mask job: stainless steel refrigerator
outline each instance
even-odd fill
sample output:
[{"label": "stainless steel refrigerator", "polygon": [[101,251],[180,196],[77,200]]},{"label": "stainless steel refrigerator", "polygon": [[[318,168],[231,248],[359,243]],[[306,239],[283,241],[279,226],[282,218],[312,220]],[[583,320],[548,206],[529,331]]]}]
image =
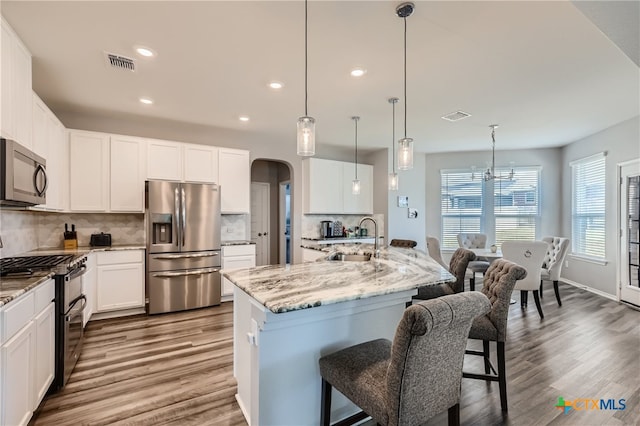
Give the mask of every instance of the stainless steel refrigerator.
[{"label": "stainless steel refrigerator", "polygon": [[184,183],[167,181],[150,181],[145,182],[145,221],[147,232],[146,293],[148,300],[147,313],[153,314],[191,309],[220,304],[221,284],[220,268],[221,262],[220,239],[220,187],[215,184]]}]

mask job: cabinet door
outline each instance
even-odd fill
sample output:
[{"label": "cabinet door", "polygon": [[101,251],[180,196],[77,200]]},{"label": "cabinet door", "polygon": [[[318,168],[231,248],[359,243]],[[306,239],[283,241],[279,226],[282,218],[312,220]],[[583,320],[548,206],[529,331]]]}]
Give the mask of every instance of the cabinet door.
[{"label": "cabinet door", "polygon": [[144,212],[144,184],[145,176],[144,172],[145,154],[145,140],[123,136],[112,136],[110,142],[110,211],[115,212]]},{"label": "cabinet door", "polygon": [[304,214],[343,214],[343,162],[311,158],[303,160],[303,171],[304,189],[303,194]]},{"label": "cabinet door", "polygon": [[14,64],[13,83],[15,87],[14,96],[14,104],[15,138],[21,145],[33,147],[31,135],[32,131],[32,83],[31,56],[29,52],[16,37],[14,45]]},{"label": "cabinet door", "polygon": [[13,82],[13,50],[14,36],[7,23],[2,18],[0,29],[1,30],[0,39],[1,46],[0,51],[0,82],[2,90],[0,92],[1,97],[0,116],[2,125],[0,130],[0,134],[4,137],[10,139],[14,139],[15,128],[13,114],[14,116],[13,94],[15,90]]},{"label": "cabinet door", "polygon": [[343,190],[344,214],[373,214],[373,166],[368,165],[358,164],[358,178],[361,184],[360,194],[356,195],[352,194],[352,182],[355,177],[355,172],[354,163],[343,163]]},{"label": "cabinet door", "polygon": [[55,343],[55,307],[54,303],[50,303],[34,320],[35,328],[35,345],[36,343],[34,377],[35,402],[33,406],[37,406],[44,397],[54,377]]},{"label": "cabinet door", "polygon": [[98,211],[103,212],[107,211],[108,199],[108,154],[109,136],[101,133],[71,131],[69,145],[70,154],[69,158],[70,178],[70,211]]},{"label": "cabinet door", "polygon": [[63,200],[64,187],[68,186],[67,173],[67,168],[68,164],[65,160],[67,151],[66,147],[65,130],[61,122],[49,111],[46,118],[48,137],[47,139],[49,146],[46,169],[49,182],[46,197],[46,208],[53,210],[63,210],[65,207]]},{"label": "cabinet door", "polygon": [[204,145],[184,144],[184,181],[189,182],[218,183],[218,148]]},{"label": "cabinet door", "polygon": [[142,264],[124,264],[120,265],[110,265],[98,266],[97,273],[97,311],[101,312],[142,307],[144,307],[144,273]]},{"label": "cabinet door", "polygon": [[221,148],[219,150],[219,180],[221,187],[221,213],[250,213],[250,162],[249,151]]},{"label": "cabinet door", "polygon": [[167,141],[155,140],[147,140],[147,178],[151,179],[172,180],[182,181],[182,148],[180,143]]},{"label": "cabinet door", "polygon": [[0,378],[0,387],[3,403],[0,422],[4,425],[26,425],[31,417],[34,406],[33,387],[33,378],[34,352],[35,348],[33,323],[31,321],[0,348],[0,356],[3,374]]},{"label": "cabinet door", "polygon": [[48,127],[48,108],[34,92],[32,102],[32,150],[37,154],[41,156],[47,160],[47,173],[49,170],[49,158],[48,156],[49,152],[48,148],[49,142],[48,143],[49,136]]}]

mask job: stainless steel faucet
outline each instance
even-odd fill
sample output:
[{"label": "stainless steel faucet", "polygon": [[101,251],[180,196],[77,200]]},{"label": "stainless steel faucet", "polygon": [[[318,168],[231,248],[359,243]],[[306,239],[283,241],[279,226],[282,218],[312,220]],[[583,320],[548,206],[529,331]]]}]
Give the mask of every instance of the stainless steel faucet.
[{"label": "stainless steel faucet", "polygon": [[374,233],[375,237],[374,246],[374,257],[378,258],[380,253],[379,246],[379,241],[378,226],[376,220],[372,217],[366,216],[368,217],[363,217],[359,222],[358,227],[362,227],[362,223],[367,220],[369,220],[373,222],[374,226]]}]

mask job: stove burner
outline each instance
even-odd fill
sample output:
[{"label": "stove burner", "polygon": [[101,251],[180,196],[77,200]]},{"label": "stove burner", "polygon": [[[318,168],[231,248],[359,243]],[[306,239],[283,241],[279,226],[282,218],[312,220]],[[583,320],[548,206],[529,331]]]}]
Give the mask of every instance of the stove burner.
[{"label": "stove burner", "polygon": [[4,276],[10,274],[21,274],[23,275],[32,273],[37,270],[47,270],[52,269],[59,265],[66,263],[68,265],[75,256],[73,255],[67,254],[65,255],[54,255],[32,256],[25,256],[0,259],[0,276]]}]

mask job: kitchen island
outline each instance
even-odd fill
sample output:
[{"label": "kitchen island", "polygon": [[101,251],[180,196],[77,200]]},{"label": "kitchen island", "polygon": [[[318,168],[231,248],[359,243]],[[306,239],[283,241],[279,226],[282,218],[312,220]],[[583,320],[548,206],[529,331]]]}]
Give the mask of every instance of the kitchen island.
[{"label": "kitchen island", "polygon": [[[238,383],[237,400],[249,425],[317,425],[320,417],[320,379],[318,360],[321,356],[352,345],[377,338],[392,339],[405,307],[419,287],[453,281],[454,277],[426,254],[418,250],[394,248],[382,249],[380,257],[365,261],[332,261],[336,251],[373,253],[373,245],[362,245],[355,247],[333,246],[324,258],[316,262],[284,266],[265,266],[234,271],[223,274],[235,285],[234,292],[234,374]],[[346,417],[359,410],[334,390],[332,422]]]}]

